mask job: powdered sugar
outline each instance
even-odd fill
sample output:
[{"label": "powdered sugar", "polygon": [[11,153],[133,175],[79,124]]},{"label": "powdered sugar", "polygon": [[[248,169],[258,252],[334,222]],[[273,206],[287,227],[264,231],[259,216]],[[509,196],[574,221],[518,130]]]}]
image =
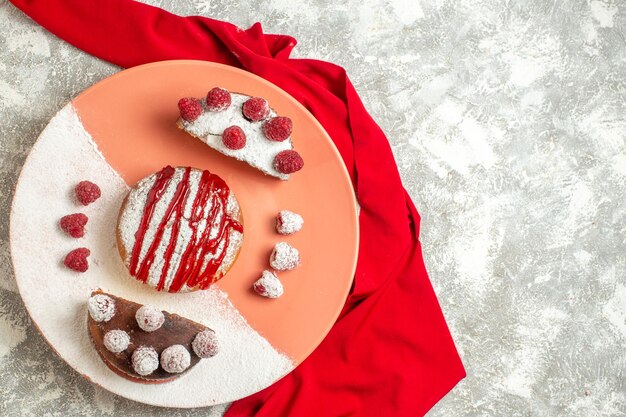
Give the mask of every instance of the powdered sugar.
[{"label": "powdered sugar", "polygon": [[99,322],[106,322],[110,320],[114,317],[115,313],[115,304],[114,300],[110,297],[106,295],[102,294],[97,294],[89,298],[88,303],[88,310],[91,317],[94,321]]},{"label": "powdered sugar", "polygon": [[271,267],[279,271],[285,271],[295,269],[300,263],[300,257],[298,249],[285,242],[278,242],[275,246],[270,258],[270,263]]},{"label": "powdered sugar", "polygon": [[276,229],[279,234],[287,235],[295,233],[301,230],[304,222],[303,218],[298,214],[288,210],[283,210],[278,213],[276,223]]},{"label": "powdered sugar", "polygon": [[[263,132],[263,121],[257,122],[248,121],[242,114],[242,105],[250,96],[231,92],[232,102],[228,109],[218,112],[205,111],[199,118],[191,122],[179,118],[178,125],[192,135],[198,138],[214,149],[224,154],[246,162],[269,175],[285,180],[289,178],[288,174],[280,173],[274,169],[274,158],[279,152],[293,148],[291,137],[281,142],[268,140]],[[238,126],[244,131],[247,140],[244,149],[234,150],[228,148],[223,144],[221,136],[223,131],[230,126]],[[271,108],[268,118],[278,116]]]},{"label": "powdered sugar", "polygon": [[103,341],[105,348],[111,352],[116,353],[122,352],[127,349],[130,343],[130,336],[125,331],[117,329],[108,331],[104,336]]},{"label": "powdered sugar", "polygon": [[183,345],[172,345],[162,351],[160,361],[161,366],[167,373],[180,373],[189,368],[191,361],[191,357],[189,352]]},{"label": "powdered sugar", "polygon": [[253,289],[260,295],[269,298],[278,298],[283,295],[284,290],[282,284],[275,273],[267,270],[262,272],[262,277],[256,281],[253,285]]}]

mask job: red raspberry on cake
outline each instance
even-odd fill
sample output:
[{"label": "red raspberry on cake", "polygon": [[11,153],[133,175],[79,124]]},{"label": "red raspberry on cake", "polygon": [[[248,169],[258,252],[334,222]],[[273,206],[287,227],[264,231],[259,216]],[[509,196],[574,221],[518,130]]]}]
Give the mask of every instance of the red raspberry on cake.
[{"label": "red raspberry on cake", "polygon": [[88,218],[85,214],[81,213],[76,213],[74,214],[66,215],[60,219],[60,226],[62,230],[63,230],[72,237],[77,238],[83,237],[85,233],[85,226],[88,222]]},{"label": "red raspberry on cake", "polygon": [[183,345],[177,344],[168,347],[162,351],[160,358],[160,362],[162,369],[171,374],[180,374],[189,368],[191,363],[191,356],[188,350]]},{"label": "red raspberry on cake", "polygon": [[215,87],[209,91],[206,97],[207,110],[215,112],[226,110],[231,104],[231,96],[230,92],[225,89],[219,87]]},{"label": "red raspberry on cake", "polygon": [[87,258],[90,254],[90,250],[86,248],[78,248],[73,250],[67,254],[64,260],[64,265],[70,269],[79,272],[83,272],[87,271],[89,266],[88,263]]},{"label": "red raspberry on cake", "polygon": [[214,331],[210,329],[207,329],[197,334],[192,343],[192,348],[195,354],[199,357],[204,359],[212,357],[216,355],[219,351],[219,343]]},{"label": "red raspberry on cake", "polygon": [[293,124],[290,118],[286,117],[282,117],[274,117],[265,122],[263,126],[263,131],[267,139],[274,141],[284,141],[292,134]]},{"label": "red raspberry on cake", "polygon": [[222,136],[222,140],[225,146],[230,149],[234,150],[238,150],[244,148],[246,144],[246,136],[244,131],[240,127],[236,126],[230,126],[224,130]]},{"label": "red raspberry on cake", "polygon": [[163,324],[165,320],[165,317],[162,311],[153,305],[148,304],[141,307],[136,311],[135,316],[138,326],[143,330],[147,332],[151,332],[159,329]]},{"label": "red raspberry on cake", "polygon": [[193,121],[197,119],[201,115],[203,111],[200,101],[195,98],[183,98],[178,101],[178,106],[181,118],[186,121]]},{"label": "red raspberry on cake", "polygon": [[77,199],[82,205],[86,206],[96,201],[101,195],[101,191],[99,186],[89,181],[80,181],[75,188],[75,194]]},{"label": "red raspberry on cake", "polygon": [[274,168],[279,172],[285,174],[290,174],[300,170],[303,166],[304,162],[302,158],[297,151],[291,150],[285,150],[278,153],[274,159]]},{"label": "red raspberry on cake", "polygon": [[270,108],[268,102],[264,99],[260,97],[252,97],[243,103],[242,108],[243,115],[250,121],[260,121],[265,119],[270,113]]}]

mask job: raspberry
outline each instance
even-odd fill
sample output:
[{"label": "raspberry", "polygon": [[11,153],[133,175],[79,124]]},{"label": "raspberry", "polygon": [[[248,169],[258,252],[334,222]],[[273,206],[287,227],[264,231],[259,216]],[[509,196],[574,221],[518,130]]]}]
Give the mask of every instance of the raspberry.
[{"label": "raspberry", "polygon": [[274,167],[277,171],[285,174],[289,174],[298,171],[303,167],[304,163],[303,159],[296,151],[292,150],[285,150],[280,152],[275,156],[274,161]]},{"label": "raspberry", "polygon": [[269,115],[270,111],[269,106],[266,100],[262,98],[258,97],[254,97],[249,99],[243,104],[242,109],[243,115],[248,119],[252,121],[260,121],[264,119]]},{"label": "raspberry", "polygon": [[244,132],[240,127],[236,126],[230,126],[224,130],[222,136],[222,140],[225,146],[230,149],[234,150],[238,150],[243,148],[246,144],[246,136]]},{"label": "raspberry", "polygon": [[276,141],[283,141],[287,139],[290,135],[292,131],[293,124],[290,118],[286,117],[273,117],[264,123],[263,127],[263,131],[265,135],[269,140]]},{"label": "raspberry", "polygon": [[70,269],[79,272],[86,272],[89,266],[88,263],[87,258],[90,254],[90,250],[86,248],[78,248],[73,250],[67,254],[64,260],[64,265]]},{"label": "raspberry", "polygon": [[196,355],[204,359],[212,357],[216,355],[219,351],[219,343],[214,331],[210,329],[206,329],[196,335],[192,343],[192,348]]},{"label": "raspberry", "polygon": [[136,312],[135,316],[138,326],[143,330],[147,332],[151,332],[159,329],[163,324],[165,320],[165,317],[162,311],[155,306],[150,304],[141,306]]},{"label": "raspberry", "polygon": [[85,233],[85,229],[84,226],[88,223],[88,218],[85,214],[81,213],[77,213],[73,214],[67,215],[60,219],[60,226],[62,230],[63,230],[72,237],[77,238],[83,237]]},{"label": "raspberry", "polygon": [[262,272],[262,277],[257,280],[253,285],[253,290],[258,294],[264,297],[271,298],[278,298],[283,295],[284,289],[281,283],[276,274],[270,271],[266,270]]},{"label": "raspberry", "polygon": [[286,235],[292,234],[300,231],[304,223],[304,219],[298,214],[288,210],[281,210],[278,214],[276,220],[276,230],[279,234]]},{"label": "raspberry", "polygon": [[203,111],[202,106],[199,100],[194,98],[183,98],[178,101],[178,106],[180,113],[181,118],[185,120],[190,122],[195,120],[201,115]]},{"label": "raspberry", "polygon": [[95,201],[101,196],[101,191],[99,187],[95,184],[89,181],[80,181],[75,188],[76,197],[81,204],[86,206]]},{"label": "raspberry", "polygon": [[270,266],[277,271],[285,271],[294,269],[301,263],[298,249],[285,242],[280,242],[275,245],[270,257]]},{"label": "raspberry", "polygon": [[216,112],[226,110],[231,104],[231,97],[230,93],[226,90],[219,87],[215,87],[209,91],[206,98],[206,102],[208,110]]}]

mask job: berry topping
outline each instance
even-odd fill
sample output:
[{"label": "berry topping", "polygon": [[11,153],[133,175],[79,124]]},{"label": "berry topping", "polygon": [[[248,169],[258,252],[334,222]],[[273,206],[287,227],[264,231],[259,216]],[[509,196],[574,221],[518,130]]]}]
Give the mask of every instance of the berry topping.
[{"label": "berry topping", "polygon": [[278,213],[276,220],[276,229],[279,234],[286,235],[295,233],[301,230],[302,226],[304,222],[303,218],[299,215],[293,212],[287,210],[283,210]]},{"label": "berry topping", "polygon": [[265,99],[258,97],[254,97],[249,99],[244,103],[242,107],[242,111],[244,116],[251,121],[260,121],[266,118],[270,114],[270,109],[268,103]]},{"label": "berry topping", "polygon": [[206,100],[207,109],[214,112],[226,110],[231,104],[231,97],[230,93],[226,90],[219,87],[215,87],[209,91],[207,95]]},{"label": "berry topping", "polygon": [[181,118],[185,120],[190,122],[195,120],[201,115],[203,111],[201,103],[198,99],[194,98],[183,98],[178,101],[178,106]]},{"label": "berry topping", "polygon": [[234,150],[238,150],[243,148],[246,144],[246,136],[244,131],[240,127],[236,126],[230,126],[224,130],[222,136],[222,140],[225,146],[230,149]]},{"label": "berry topping", "polygon": [[115,314],[115,301],[110,297],[104,294],[95,294],[89,298],[87,305],[89,313],[92,319],[97,322],[106,322],[112,319]]},{"label": "berry topping", "polygon": [[263,131],[267,139],[274,141],[284,141],[290,136],[292,132],[293,124],[290,118],[286,117],[273,117],[264,123],[263,127]]},{"label": "berry topping", "polygon": [[204,359],[212,357],[216,355],[219,351],[219,346],[217,338],[214,331],[210,329],[207,329],[197,334],[192,343],[192,348],[197,356]]},{"label": "berry topping", "polygon": [[293,269],[300,264],[300,258],[299,251],[288,243],[284,242],[278,242],[275,246],[270,258],[270,263],[271,267],[279,271],[285,271]]},{"label": "berry topping", "polygon": [[172,345],[162,351],[160,360],[161,366],[167,373],[180,373],[186,370],[190,366],[191,358],[189,351],[183,345]]},{"label": "berry topping", "polygon": [[274,168],[279,172],[285,174],[290,174],[294,172],[298,171],[304,166],[304,162],[301,156],[296,151],[292,150],[285,150],[278,153],[274,159]]},{"label": "berry topping", "polygon": [[283,293],[283,288],[282,284],[278,278],[273,272],[265,270],[262,274],[262,277],[253,284],[253,288],[256,293],[264,297],[271,298],[279,298]]},{"label": "berry topping", "polygon": [[117,330],[110,330],[104,335],[103,342],[106,349],[113,353],[118,353],[123,351],[127,349],[130,343],[130,338],[127,332],[121,330],[115,329]]},{"label": "berry topping", "polygon": [[83,237],[85,233],[85,229],[84,226],[88,223],[88,218],[85,214],[81,213],[77,213],[63,216],[60,221],[60,228],[72,237],[77,238]]},{"label": "berry topping", "polygon": [[82,205],[86,206],[95,201],[101,196],[101,191],[99,187],[95,184],[89,181],[81,181],[76,185],[75,190],[75,194],[77,199]]},{"label": "berry topping", "polygon": [[141,329],[147,332],[151,332],[156,330],[160,328],[163,324],[165,320],[164,314],[161,310],[154,306],[149,304],[141,307],[136,311],[135,317],[138,324]]},{"label": "berry topping", "polygon": [[67,254],[64,260],[64,265],[70,269],[79,272],[86,272],[89,266],[88,263],[87,258],[90,254],[90,250],[86,248],[78,248],[73,250]]},{"label": "berry topping", "polygon": [[159,365],[159,359],[158,354],[153,347],[145,346],[140,346],[133,352],[131,360],[133,368],[138,375],[144,376],[149,375],[157,369]]}]

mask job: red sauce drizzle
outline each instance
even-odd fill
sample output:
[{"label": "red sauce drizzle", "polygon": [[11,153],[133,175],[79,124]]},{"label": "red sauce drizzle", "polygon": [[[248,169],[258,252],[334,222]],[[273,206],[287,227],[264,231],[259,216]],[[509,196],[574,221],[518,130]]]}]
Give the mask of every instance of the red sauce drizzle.
[{"label": "red sauce drizzle", "polygon": [[[192,234],[174,272],[174,276],[167,291],[176,293],[186,284],[190,287],[208,288],[214,281],[220,278],[215,276],[225,257],[229,245],[230,231],[235,230],[243,234],[243,228],[241,224],[227,215],[227,204],[230,190],[221,178],[204,170],[201,175],[195,197],[191,207],[191,215],[188,221]],[[174,252],[182,221],[187,221],[183,217],[185,207],[190,194],[190,179],[191,168],[187,167],[181,180],[177,185],[174,194],[169,202],[165,213],[159,224],[154,238],[141,262],[139,258],[147,230],[153,216],[155,208],[161,199],[175,172],[174,168],[167,166],[157,173],[155,182],[149,192],[141,221],[135,236],[135,241],[130,262],[130,273],[140,281],[146,282],[158,248],[161,244],[167,224],[171,224],[171,234],[163,256],[163,265],[157,287],[159,291],[163,290]],[[210,198],[212,208],[205,215],[205,208]],[[201,221],[206,221],[205,229],[199,232]],[[217,233],[212,239],[211,232],[215,228]]]}]

